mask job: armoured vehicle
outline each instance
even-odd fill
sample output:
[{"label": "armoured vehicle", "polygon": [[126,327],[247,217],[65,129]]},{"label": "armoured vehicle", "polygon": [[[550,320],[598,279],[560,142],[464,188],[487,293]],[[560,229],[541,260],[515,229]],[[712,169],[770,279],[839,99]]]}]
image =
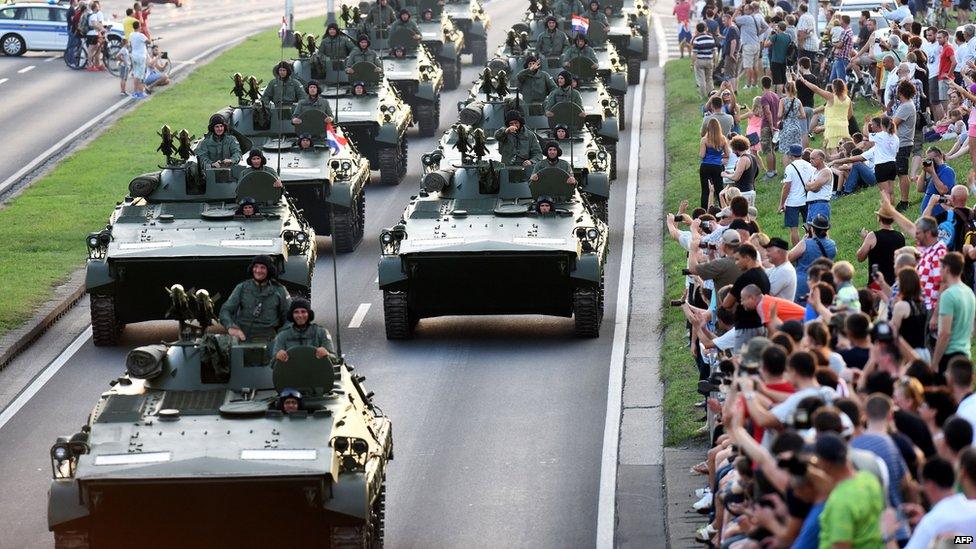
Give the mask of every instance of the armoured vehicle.
[{"label": "armoured vehicle", "polygon": [[[130,181],[128,196],[115,207],[104,229],[89,234],[86,240],[89,255],[86,274],[86,291],[90,294],[93,340],[96,345],[114,345],[125,324],[166,318],[170,306],[164,295],[146,290],[176,282],[187,288],[209,288],[226,297],[234,288],[227,277],[227,272],[243,272],[254,255],[264,254],[273,257],[280,274],[279,279],[292,294],[309,295],[316,254],[314,243],[315,233],[292,200],[276,187],[274,175],[261,171],[240,176],[244,167],[202,168],[190,154],[190,137],[184,129],[180,134],[179,158],[168,157],[167,166],[160,171],[141,175]],[[258,212],[246,217],[239,206],[245,198],[253,199]]]},{"label": "armoured vehicle", "polygon": [[[267,107],[258,102],[256,91],[238,88],[238,82],[254,82],[253,76],[243,80],[238,73],[235,77],[235,93],[238,97],[238,107],[226,107],[220,113],[230,124],[231,131],[242,144],[242,150],[261,149],[268,160],[268,165],[278,171],[288,195],[293,199],[317,234],[331,236],[338,252],[352,252],[362,239],[365,223],[365,187],[369,183],[370,171],[369,162],[359,154],[354,145],[347,142],[341,128],[331,128],[332,138],[328,136],[324,113],[319,110],[307,110],[298,118],[303,121],[297,126],[293,124],[291,107]],[[303,134],[311,136],[310,148],[302,148],[297,137]]]},{"label": "armoured vehicle", "polygon": [[[58,438],[50,451],[53,479],[49,488],[48,523],[58,549],[131,546],[160,547],[212,546],[277,547],[284,545],[342,548],[383,547],[385,508],[385,481],[393,451],[391,422],[375,405],[352,366],[331,355],[317,359],[314,347],[289,347],[287,362],[269,362],[264,344],[239,343],[228,335],[202,335],[203,329],[183,329],[177,342],[136,348],[126,356],[126,371],[103,393],[78,433]],[[195,315],[212,316],[213,302],[193,296]]]},{"label": "armoured vehicle", "polygon": [[471,53],[473,65],[482,66],[488,61],[487,50],[487,31],[490,26],[490,18],[479,0],[447,0],[443,6],[443,11],[464,34],[465,40],[463,53]]},{"label": "armoured vehicle", "polygon": [[609,28],[608,39],[626,59],[628,83],[637,84],[639,79],[640,62],[648,58],[650,45],[649,30],[649,8],[645,0],[609,0],[602,5],[612,7],[612,14],[608,15]]},{"label": "armoured vehicle", "polygon": [[394,48],[401,47],[404,53],[402,57],[395,54],[387,55],[382,58],[384,75],[410,107],[421,136],[429,137],[435,135],[439,125],[441,101],[440,94],[444,84],[443,71],[423,44],[414,42],[410,32],[403,28],[392,33],[390,43]]},{"label": "armoured vehicle", "polygon": [[446,315],[539,314],[574,317],[577,337],[598,337],[603,313],[603,273],[608,247],[608,225],[593,216],[574,186],[567,183],[570,174],[558,168],[546,168],[531,178],[520,168],[508,168],[487,158],[483,132],[477,130],[471,151],[475,156],[466,155],[459,164],[425,174],[422,192],[410,201],[398,224],[380,234],[379,287],[383,290],[386,337],[390,339],[409,338],[420,319]]},{"label": "armoured vehicle", "polygon": [[[460,57],[465,48],[466,41],[465,35],[449,17],[444,16],[442,7],[437,1],[425,0],[417,6],[419,13],[414,13],[414,20],[418,25],[421,31],[422,41],[430,53],[437,61],[443,70],[444,84],[445,89],[450,90],[457,89],[461,82],[461,61]],[[423,9],[431,9],[433,17],[430,21],[425,21],[422,17]]]}]

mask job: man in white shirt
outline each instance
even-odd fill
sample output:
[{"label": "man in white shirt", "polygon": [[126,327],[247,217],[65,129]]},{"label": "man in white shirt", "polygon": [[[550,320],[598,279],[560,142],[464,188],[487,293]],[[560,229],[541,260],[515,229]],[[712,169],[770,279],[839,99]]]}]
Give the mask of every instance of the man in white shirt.
[{"label": "man in white shirt", "polygon": [[812,14],[808,12],[808,8],[807,4],[803,3],[799,5],[800,17],[796,27],[797,33],[797,42],[800,46],[798,57],[807,57],[811,59],[816,59],[820,46],[816,20]]},{"label": "man in white shirt", "polygon": [[791,242],[795,245],[800,240],[799,225],[807,218],[806,205],[806,192],[805,185],[813,180],[816,171],[812,165],[802,158],[803,149],[798,143],[790,146],[785,160],[788,164],[784,170],[783,187],[781,194],[779,211],[784,213],[784,227],[790,228]]},{"label": "man in white shirt", "polygon": [[149,40],[141,31],[141,22],[135,21],[133,24],[134,31],[130,37],[131,46],[132,68],[132,74],[134,81],[134,92],[132,97],[138,99],[143,99],[147,97],[144,91],[144,80],[146,76],[148,51],[147,45]]},{"label": "man in white shirt", "polygon": [[938,42],[936,37],[937,29],[934,27],[928,27],[924,33],[924,39],[921,48],[926,55],[927,59],[927,70],[929,77],[928,85],[927,89],[932,109],[933,119],[938,120],[945,116],[940,100],[938,76],[940,65],[940,57],[943,50],[942,45]]},{"label": "man in white shirt", "polygon": [[104,38],[104,14],[100,11],[100,2],[96,1],[91,3],[91,9],[92,13],[88,15],[89,32],[94,34],[85,38],[88,45],[89,70],[100,71],[106,70],[104,64],[101,51]]},{"label": "man in white shirt", "polygon": [[784,240],[774,236],[765,247],[772,267],[766,269],[767,276],[770,282],[770,295],[794,302],[797,283],[797,277],[795,267],[788,259],[787,255],[791,246]]},{"label": "man in white shirt", "polygon": [[909,0],[899,0],[900,5],[893,9],[892,7],[893,3],[889,1],[882,2],[881,7],[882,12],[885,18],[890,21],[899,22],[899,23],[906,17],[911,17],[911,12],[908,4]]},{"label": "man in white shirt", "polygon": [[[927,499],[932,505],[928,513],[924,514],[913,532],[906,549],[927,549],[932,541],[944,534],[976,536],[976,500],[968,499],[966,495],[954,491],[955,475],[952,464],[943,458],[935,456],[927,460],[922,469],[922,487]],[[905,504],[906,514],[917,516],[925,510],[914,504]]]}]

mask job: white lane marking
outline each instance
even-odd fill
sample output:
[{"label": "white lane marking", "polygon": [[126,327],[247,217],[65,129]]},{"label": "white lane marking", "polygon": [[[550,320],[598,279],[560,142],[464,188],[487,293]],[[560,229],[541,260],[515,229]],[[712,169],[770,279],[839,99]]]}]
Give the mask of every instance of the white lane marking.
[{"label": "white lane marking", "polygon": [[0,430],[17,414],[20,409],[30,401],[41,389],[73,356],[92,336],[92,329],[90,325],[31,382],[9,405],[0,412]]},{"label": "white lane marking", "polygon": [[2,78],[1,80],[0,78],[0,84],[2,84],[8,81],[10,79],[6,78]]},{"label": "white lane marking", "polygon": [[29,65],[29,66],[22,68],[17,71],[18,74],[23,74],[32,70],[37,67],[35,66],[37,65]]},{"label": "white lane marking", "polygon": [[58,59],[60,59],[63,57],[50,57],[44,60],[45,64],[46,63],[54,61]]},{"label": "white lane marking", "polygon": [[[5,180],[0,185],[0,194],[5,192],[25,175],[29,173],[45,162],[54,154],[62,150],[80,135],[134,99],[127,97],[118,101],[63,138]],[[246,36],[233,39],[229,42],[216,45],[190,59],[187,63],[193,63],[221,48],[228,48],[246,38]],[[173,68],[172,75],[180,71],[185,65],[179,65]]]},{"label": "white lane marking", "polygon": [[361,303],[357,309],[347,328],[360,328],[371,306],[371,303]]},{"label": "white lane marking", "polygon": [[625,208],[624,232],[617,290],[614,331],[609,373],[607,407],[604,432],[600,484],[596,545],[597,549],[610,549],[614,547],[615,520],[615,503],[623,386],[624,362],[628,329],[635,226],[638,163],[640,152],[639,132],[642,124],[642,98],[646,69],[641,69],[632,104],[627,190]]},{"label": "white lane marking", "polygon": [[658,66],[663,67],[666,63],[668,59],[668,43],[664,37],[664,28],[660,16],[655,14],[653,17],[654,28],[658,47]]}]

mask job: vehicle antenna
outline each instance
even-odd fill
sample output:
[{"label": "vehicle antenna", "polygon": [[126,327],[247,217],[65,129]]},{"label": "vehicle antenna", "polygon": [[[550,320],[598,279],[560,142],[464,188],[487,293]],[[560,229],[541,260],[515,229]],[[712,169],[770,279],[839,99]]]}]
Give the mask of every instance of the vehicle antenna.
[{"label": "vehicle antenna", "polygon": [[[279,179],[281,178],[281,145],[283,137],[282,120],[281,112],[283,100],[284,84],[282,80],[282,83],[279,87],[279,100],[276,106],[275,113],[278,116],[276,122],[278,129],[277,174]],[[282,66],[284,54],[284,39],[280,40],[280,58],[278,67]],[[280,79],[279,68],[275,68],[275,79]]]},{"label": "vehicle antenna", "polygon": [[333,235],[333,241],[331,250],[333,269],[334,301],[335,309],[335,334],[336,352],[341,362],[343,356],[341,346],[341,325],[339,313],[338,274],[337,276],[337,256],[335,238],[335,223],[334,208],[333,203],[329,202],[330,234]]}]

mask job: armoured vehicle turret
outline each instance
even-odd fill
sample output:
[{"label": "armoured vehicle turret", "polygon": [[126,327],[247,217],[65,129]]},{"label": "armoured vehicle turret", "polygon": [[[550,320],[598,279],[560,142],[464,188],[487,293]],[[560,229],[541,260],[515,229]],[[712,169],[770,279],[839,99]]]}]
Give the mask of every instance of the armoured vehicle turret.
[{"label": "armoured vehicle turret", "polygon": [[[130,181],[128,194],[113,210],[104,229],[90,234],[86,239],[89,255],[86,274],[86,291],[90,294],[93,340],[96,345],[113,345],[126,323],[165,319],[170,306],[164,295],[146,290],[176,282],[187,288],[208,288],[223,296],[229,296],[234,284],[226,277],[228,272],[243,273],[252,258],[261,254],[271,256],[279,273],[279,281],[294,295],[309,295],[316,254],[314,245],[315,233],[292,200],[275,185],[275,177],[264,170],[241,175],[244,167],[238,165],[218,168],[202,168],[191,154],[191,138],[185,130],[180,132],[178,152],[173,150],[172,133],[164,126],[162,148],[168,156],[168,165],[160,171],[141,175]],[[248,217],[242,206],[247,198],[257,211]]]},{"label": "armoured vehicle turret", "polygon": [[235,546],[383,547],[385,508],[385,481],[393,451],[391,422],[375,405],[352,366],[336,356],[317,358],[314,347],[289,347],[287,362],[269,362],[264,344],[240,343],[228,336],[183,328],[179,342],[135,348],[126,358],[125,371],[100,398],[77,434],[58,438],[50,452],[53,479],[49,491],[47,523],[58,549],[141,545],[146,547]]},{"label": "armoured vehicle turret", "polygon": [[[437,60],[443,71],[445,89],[450,90],[457,89],[461,82],[461,61],[460,57],[466,46],[465,35],[450,18],[444,15],[442,7],[437,1],[429,0],[423,0],[417,4],[408,7],[415,10],[414,19],[421,31],[423,43],[433,57]],[[432,18],[428,21],[422,17],[425,9],[430,9]]]},{"label": "armoured vehicle turret", "polygon": [[[238,107],[226,107],[220,113],[230,124],[231,130],[241,143],[244,151],[255,148],[261,150],[268,160],[268,165],[277,171],[289,196],[293,199],[317,234],[332,236],[338,252],[352,252],[362,239],[365,223],[365,188],[369,182],[370,172],[369,162],[359,154],[355,146],[347,140],[341,128],[335,127],[327,128],[325,112],[315,109],[306,110],[297,118],[302,122],[296,126],[293,121],[292,107],[267,107],[247,96],[238,94]],[[303,147],[299,139],[300,134],[310,136],[309,147]],[[254,77],[244,79],[235,74],[235,81],[248,81]],[[235,92],[240,91],[235,84]]]},{"label": "armoured vehicle turret", "polygon": [[575,187],[567,183],[571,174],[557,168],[545,168],[531,179],[523,168],[510,168],[486,158],[484,138],[480,133],[472,149],[459,164],[425,174],[422,192],[410,201],[398,224],[382,231],[378,284],[383,291],[386,335],[390,339],[410,338],[420,319],[448,315],[537,314],[574,317],[575,334],[580,337],[598,337],[603,313],[603,273],[608,247],[608,226],[593,215]]},{"label": "armoured vehicle turret", "polygon": [[479,0],[446,0],[442,10],[465,35],[464,53],[471,53],[474,66],[482,66],[488,61],[487,50],[487,32],[490,25],[490,18]]},{"label": "armoured vehicle turret", "polygon": [[390,38],[392,49],[389,55],[385,55],[382,59],[384,75],[410,107],[421,136],[429,137],[435,135],[439,125],[441,103],[440,94],[444,84],[443,71],[422,43],[417,43],[406,29],[400,29],[393,32]]},{"label": "armoured vehicle turret", "polygon": [[626,59],[628,79],[628,84],[637,84],[639,79],[640,62],[648,59],[650,43],[649,32],[649,9],[645,0],[609,0],[605,5],[612,7],[612,12],[608,17],[609,26],[608,39]]}]

